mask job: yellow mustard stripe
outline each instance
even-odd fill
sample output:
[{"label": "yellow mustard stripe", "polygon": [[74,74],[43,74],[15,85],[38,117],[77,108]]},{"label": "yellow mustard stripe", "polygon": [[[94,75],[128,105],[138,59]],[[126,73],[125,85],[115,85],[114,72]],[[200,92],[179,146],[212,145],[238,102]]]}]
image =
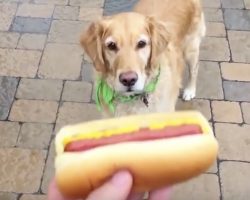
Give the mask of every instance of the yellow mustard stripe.
[{"label": "yellow mustard stripe", "polygon": [[200,125],[203,132],[204,133],[209,132],[210,128],[205,125],[205,124],[200,122],[200,120],[193,118],[187,118],[183,121],[178,120],[180,119],[175,119],[171,120],[171,123],[170,121],[160,122],[155,122],[150,125],[149,126],[150,129],[153,130],[161,129],[168,126],[178,126],[188,124],[195,124]]},{"label": "yellow mustard stripe", "polygon": [[74,136],[70,135],[65,137],[63,143],[65,145],[71,142],[79,140],[88,139],[96,139],[108,137],[115,135],[119,135],[136,131],[140,130],[138,126],[130,126],[126,125],[126,127],[122,127],[114,129],[101,131],[97,132],[83,133],[76,133]]}]

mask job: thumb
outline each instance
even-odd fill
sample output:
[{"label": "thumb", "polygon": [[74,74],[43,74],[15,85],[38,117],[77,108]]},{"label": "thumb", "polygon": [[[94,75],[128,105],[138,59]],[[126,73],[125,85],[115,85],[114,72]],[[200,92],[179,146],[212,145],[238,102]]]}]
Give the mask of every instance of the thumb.
[{"label": "thumb", "polygon": [[131,188],[133,183],[132,177],[130,173],[125,171],[122,171],[115,174],[110,181],[107,182],[103,185],[91,193],[86,200],[126,200],[130,193]]}]

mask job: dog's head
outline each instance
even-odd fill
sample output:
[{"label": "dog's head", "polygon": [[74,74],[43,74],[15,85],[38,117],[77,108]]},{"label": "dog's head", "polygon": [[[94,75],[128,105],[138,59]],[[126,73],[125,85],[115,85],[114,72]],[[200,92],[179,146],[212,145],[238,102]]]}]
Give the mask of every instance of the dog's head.
[{"label": "dog's head", "polygon": [[105,18],[97,22],[92,23],[84,33],[81,38],[81,43],[87,54],[92,60],[96,70],[102,74],[103,78],[105,78],[108,84],[118,92],[123,93],[128,93],[142,91],[156,65],[155,64],[158,56],[166,49],[169,39],[169,34],[164,25],[156,20],[152,17],[148,17],[137,13],[125,13]]}]

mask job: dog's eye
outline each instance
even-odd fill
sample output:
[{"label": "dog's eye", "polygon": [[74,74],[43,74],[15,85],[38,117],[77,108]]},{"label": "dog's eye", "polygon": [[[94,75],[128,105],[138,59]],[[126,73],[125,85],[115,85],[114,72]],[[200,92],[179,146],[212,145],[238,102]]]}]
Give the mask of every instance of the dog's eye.
[{"label": "dog's eye", "polygon": [[110,43],[109,42],[107,46],[109,50],[113,51],[117,51],[118,49],[117,45],[115,44],[117,43],[111,42]]},{"label": "dog's eye", "polygon": [[146,42],[142,40],[137,43],[137,48],[144,48],[146,46]]}]

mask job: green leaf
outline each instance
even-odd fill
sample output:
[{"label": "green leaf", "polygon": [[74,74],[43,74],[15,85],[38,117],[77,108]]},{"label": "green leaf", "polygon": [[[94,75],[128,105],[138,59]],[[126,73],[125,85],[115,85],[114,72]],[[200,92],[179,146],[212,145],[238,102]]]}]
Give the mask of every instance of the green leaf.
[{"label": "green leaf", "polygon": [[156,77],[150,82],[146,85],[144,90],[146,93],[150,93],[155,91],[156,85],[157,85],[160,74],[160,66],[158,72],[158,73]]},{"label": "green leaf", "polygon": [[102,91],[102,96],[105,103],[110,104],[108,103],[112,102],[114,94],[113,90],[109,87],[107,83],[103,82],[102,86],[102,90],[101,93]]},{"label": "green leaf", "polygon": [[100,98],[99,94],[100,96],[100,91],[102,82],[101,79],[98,79],[96,83],[95,92],[95,99],[96,105],[98,110],[101,111],[102,109],[101,108],[101,103]]},{"label": "green leaf", "polygon": [[149,93],[154,91],[155,90],[155,86],[156,86],[155,82],[150,82],[147,86],[146,84],[145,91],[145,92]]}]

